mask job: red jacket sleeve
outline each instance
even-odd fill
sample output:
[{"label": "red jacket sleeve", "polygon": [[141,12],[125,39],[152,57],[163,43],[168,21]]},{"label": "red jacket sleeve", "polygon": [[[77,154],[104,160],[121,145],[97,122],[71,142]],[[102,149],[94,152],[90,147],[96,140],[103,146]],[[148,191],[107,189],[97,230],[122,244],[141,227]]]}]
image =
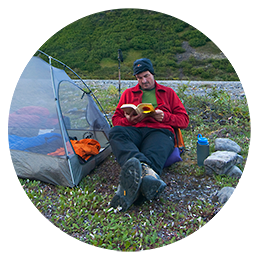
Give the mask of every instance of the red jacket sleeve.
[{"label": "red jacket sleeve", "polygon": [[112,122],[114,126],[120,125],[121,126],[132,126],[132,125],[126,118],[122,109],[119,108],[124,104],[132,104],[139,105],[137,104],[141,103],[141,97],[138,101],[134,102],[133,103],[131,89],[126,89],[122,94],[116,109],[114,114],[112,117]]},{"label": "red jacket sleeve", "polygon": [[[188,127],[189,122],[189,118],[185,108],[184,107],[181,101],[175,92],[172,89],[171,93],[167,92],[168,97],[171,97],[169,98],[167,103],[167,99],[165,99],[166,103],[165,108],[163,105],[161,109],[164,111],[164,118],[162,122],[163,123],[170,126],[183,129]],[[160,109],[160,106],[157,107]]]}]

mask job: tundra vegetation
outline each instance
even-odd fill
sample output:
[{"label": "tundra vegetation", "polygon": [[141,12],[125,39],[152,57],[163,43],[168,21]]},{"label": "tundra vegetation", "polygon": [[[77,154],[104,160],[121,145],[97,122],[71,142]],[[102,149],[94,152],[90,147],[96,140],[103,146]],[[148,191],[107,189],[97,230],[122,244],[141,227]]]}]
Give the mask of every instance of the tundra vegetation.
[{"label": "tundra vegetation", "polygon": [[[112,154],[89,175],[84,178],[77,187],[71,188],[52,185],[37,181],[19,179],[30,200],[34,203],[35,207],[52,223],[61,230],[75,238],[88,244],[107,249],[126,251],[136,251],[156,248],[173,243],[192,234],[209,221],[221,210],[222,206],[214,195],[220,189],[227,186],[235,188],[240,180],[223,175],[206,176],[204,167],[198,167],[196,163],[196,137],[199,132],[209,139],[211,154],[214,150],[214,140],[218,137],[227,137],[235,141],[242,149],[241,154],[245,160],[238,166],[243,172],[247,158],[250,139],[250,118],[246,98],[233,100],[227,92],[220,91],[213,87],[211,93],[204,96],[196,96],[196,89],[192,95],[185,95],[186,85],[181,85],[177,91],[186,108],[190,118],[190,125],[182,131],[186,148],[185,152],[182,156],[183,161],[174,164],[163,170],[162,179],[168,184],[160,198],[150,201],[146,201],[141,204],[134,205],[125,212],[120,212],[109,205],[117,188],[120,168],[115,158]],[[113,113],[118,101],[117,87],[111,86],[105,90],[95,89],[93,85],[93,90],[103,105],[107,113]]]}]

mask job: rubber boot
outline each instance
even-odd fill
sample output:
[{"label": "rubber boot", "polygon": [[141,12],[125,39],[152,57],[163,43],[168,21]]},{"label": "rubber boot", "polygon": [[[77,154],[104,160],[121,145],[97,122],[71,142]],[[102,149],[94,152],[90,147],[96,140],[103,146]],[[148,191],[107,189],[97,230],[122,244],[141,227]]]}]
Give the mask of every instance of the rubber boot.
[{"label": "rubber boot", "polygon": [[139,160],[135,158],[131,158],[124,164],[121,170],[120,177],[120,183],[118,187],[118,189],[110,204],[113,208],[118,208],[116,207],[122,208],[119,210],[125,211],[130,207],[137,198],[139,195],[139,189],[141,185],[142,179],[141,177],[142,173],[142,169],[141,164]]},{"label": "rubber boot", "polygon": [[166,182],[162,181],[159,175],[145,163],[141,163],[142,167],[142,180],[141,187],[140,189],[142,194],[149,200],[153,199],[157,197],[162,193],[166,186]]}]

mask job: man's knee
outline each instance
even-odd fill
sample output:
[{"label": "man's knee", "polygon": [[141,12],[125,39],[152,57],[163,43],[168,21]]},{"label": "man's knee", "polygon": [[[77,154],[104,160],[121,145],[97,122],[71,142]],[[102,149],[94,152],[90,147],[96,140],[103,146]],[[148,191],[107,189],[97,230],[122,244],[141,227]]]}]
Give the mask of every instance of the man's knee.
[{"label": "man's knee", "polygon": [[109,139],[112,139],[115,135],[117,136],[118,134],[122,134],[124,132],[124,128],[126,127],[120,126],[114,126],[114,127],[110,129],[109,134]]}]

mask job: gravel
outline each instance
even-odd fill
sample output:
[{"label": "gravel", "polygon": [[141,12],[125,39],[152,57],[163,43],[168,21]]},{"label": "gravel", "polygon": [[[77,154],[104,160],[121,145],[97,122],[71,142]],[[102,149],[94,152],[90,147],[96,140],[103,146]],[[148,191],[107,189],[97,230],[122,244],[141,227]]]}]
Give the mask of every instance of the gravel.
[{"label": "gravel", "polygon": [[[157,83],[173,88],[176,92],[178,88],[184,84],[188,86],[186,90],[185,89],[185,94],[190,95],[194,94],[197,95],[204,95],[211,92],[213,86],[218,90],[225,90],[230,94],[232,99],[241,99],[245,97],[245,93],[243,88],[241,82],[237,81],[183,81],[171,80],[173,81],[167,80],[158,80]],[[106,89],[110,86],[115,86],[117,89],[119,85],[119,80],[83,80],[91,89],[97,88],[101,88]],[[121,88],[127,88],[135,86],[138,82],[135,80],[121,80]],[[84,85],[79,80],[75,80],[76,83],[82,86]]]}]

